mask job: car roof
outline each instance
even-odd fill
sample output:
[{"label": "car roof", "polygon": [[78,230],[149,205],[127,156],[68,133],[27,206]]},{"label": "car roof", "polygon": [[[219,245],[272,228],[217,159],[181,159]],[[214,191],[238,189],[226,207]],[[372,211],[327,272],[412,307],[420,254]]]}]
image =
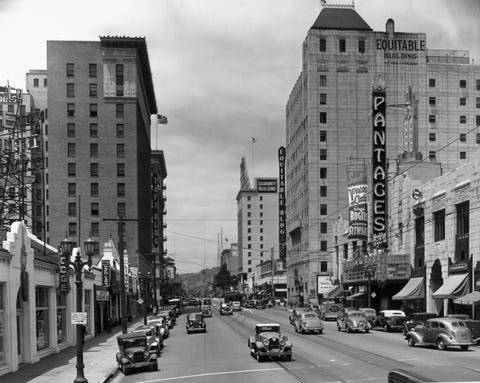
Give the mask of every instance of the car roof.
[{"label": "car roof", "polygon": [[403,311],[399,310],[383,310],[379,312],[382,313],[386,314],[384,315],[401,316],[405,316],[405,313]]},{"label": "car roof", "polygon": [[280,324],[278,323],[258,323],[254,326],[258,327],[267,326],[280,326]]},{"label": "car roof", "polygon": [[346,312],[347,315],[355,316],[362,315],[360,316],[365,316],[365,312],[360,310],[351,310]]}]

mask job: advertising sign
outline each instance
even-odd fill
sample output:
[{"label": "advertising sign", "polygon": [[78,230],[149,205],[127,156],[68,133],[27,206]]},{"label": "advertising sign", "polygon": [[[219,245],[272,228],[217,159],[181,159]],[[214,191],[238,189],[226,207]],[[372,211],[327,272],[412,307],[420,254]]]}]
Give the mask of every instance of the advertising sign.
[{"label": "advertising sign", "polygon": [[256,180],[257,192],[260,193],[276,193],[277,191],[277,179],[273,178],[257,178]]},{"label": "advertising sign", "polygon": [[69,254],[65,254],[62,252],[60,252],[59,257],[59,289],[61,294],[66,295],[68,294],[70,290],[68,273],[69,269]]},{"label": "advertising sign", "polygon": [[330,276],[326,275],[317,275],[317,294],[322,294],[326,293],[330,290],[332,286],[332,282]]},{"label": "advertising sign", "polygon": [[385,85],[381,79],[382,78],[378,76],[373,87],[372,102],[372,107],[373,111],[372,116],[373,127],[372,144],[372,193],[373,197],[372,202],[372,216],[373,220],[372,231],[372,241],[376,247],[386,247],[387,221],[387,213],[386,209],[387,205],[387,193],[386,189],[387,185],[386,142],[386,98]]},{"label": "advertising sign", "polygon": [[78,325],[87,325],[87,313],[85,312],[72,312],[71,315],[71,324]]},{"label": "advertising sign", "polygon": [[286,206],[285,183],[285,163],[286,151],[285,147],[281,146],[278,150],[279,170],[279,243],[280,259],[286,259]]},{"label": "advertising sign", "polygon": [[365,164],[351,164],[347,166],[347,174],[348,188],[347,186],[349,209],[349,233],[348,238],[363,241],[367,241],[367,230],[368,226],[367,211],[367,174]]},{"label": "advertising sign", "polygon": [[107,260],[102,260],[102,285],[108,287],[110,286],[110,275],[111,277],[110,268],[110,262]]}]

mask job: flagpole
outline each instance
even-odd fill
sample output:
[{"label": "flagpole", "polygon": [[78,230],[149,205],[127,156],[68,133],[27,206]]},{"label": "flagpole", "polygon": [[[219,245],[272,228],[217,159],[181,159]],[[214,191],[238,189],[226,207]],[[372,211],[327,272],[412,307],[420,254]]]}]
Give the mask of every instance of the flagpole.
[{"label": "flagpole", "polygon": [[252,137],[252,176],[253,186],[255,189],[255,178],[254,161],[254,144],[256,141],[255,137]]}]

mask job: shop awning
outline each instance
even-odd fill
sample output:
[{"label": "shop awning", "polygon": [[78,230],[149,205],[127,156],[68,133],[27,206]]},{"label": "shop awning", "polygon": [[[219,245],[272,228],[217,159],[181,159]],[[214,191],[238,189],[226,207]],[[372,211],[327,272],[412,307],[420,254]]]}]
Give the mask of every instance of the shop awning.
[{"label": "shop awning", "polygon": [[287,288],[275,288],[275,292],[287,292]]},{"label": "shop awning", "polygon": [[471,305],[480,304],[480,291],[474,291],[470,293],[458,298],[454,299],[453,303],[457,304],[466,305]]},{"label": "shop awning", "polygon": [[391,298],[394,300],[401,300],[418,299],[425,298],[424,277],[417,277],[415,278],[410,278],[406,285],[402,288],[403,289]]},{"label": "shop awning", "polygon": [[436,299],[451,299],[463,296],[467,293],[468,287],[468,274],[455,274],[449,276],[445,281],[442,286],[433,293],[432,297]]},{"label": "shop awning", "polygon": [[346,300],[353,300],[358,299],[365,295],[367,293],[365,292],[360,292],[356,293],[352,295],[346,297]]},{"label": "shop awning", "polygon": [[342,294],[343,294],[343,289],[342,285],[334,285],[336,286],[332,286],[328,291],[323,294],[325,298],[334,298]]}]

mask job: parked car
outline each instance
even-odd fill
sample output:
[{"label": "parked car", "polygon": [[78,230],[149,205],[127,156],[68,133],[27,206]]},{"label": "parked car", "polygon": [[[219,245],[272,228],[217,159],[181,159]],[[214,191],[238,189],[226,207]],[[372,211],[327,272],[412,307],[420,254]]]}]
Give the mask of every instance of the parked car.
[{"label": "parked car", "polygon": [[276,323],[261,323],[255,325],[255,334],[249,337],[248,346],[251,354],[256,358],[258,362],[262,362],[267,358],[273,357],[276,358],[281,358],[287,361],[291,361],[292,357],[292,350],[293,346],[288,337],[281,334],[280,329],[280,325]]},{"label": "parked car", "polygon": [[245,302],[244,307],[247,308],[255,308],[255,302],[253,300],[249,300]]},{"label": "parked car", "polygon": [[240,311],[241,309],[241,305],[240,301],[232,301],[231,303],[231,307],[233,311]]},{"label": "parked car", "polygon": [[404,323],[403,334],[406,335],[408,331],[412,330],[413,329],[417,326],[422,326],[424,325],[426,320],[429,319],[438,317],[440,316],[436,313],[421,312],[417,313],[413,313],[408,316],[407,317]]},{"label": "parked car", "polygon": [[357,311],[349,310],[342,310],[342,312],[338,315],[337,320],[337,327],[338,331],[345,330],[349,333],[352,332],[357,332],[361,331],[367,333],[371,330],[371,325],[364,311],[356,310]]},{"label": "parked car", "polygon": [[472,337],[476,343],[480,343],[480,321],[478,320],[470,319],[470,316],[466,314],[450,314],[445,317],[451,317],[464,320],[467,326],[470,330],[472,334]]},{"label": "parked car", "polygon": [[166,324],[170,329],[173,328],[176,323],[176,316],[174,312],[170,311],[161,311],[157,313],[156,317],[163,317],[165,320]]},{"label": "parked car", "polygon": [[463,320],[455,318],[443,318],[435,318],[426,320],[424,326],[418,326],[414,329],[407,332],[406,339],[409,346],[412,347],[417,344],[432,345],[436,345],[439,350],[444,350],[448,347],[453,346],[457,346],[461,348],[461,350],[468,350],[469,346],[474,344],[470,331]]},{"label": "parked car", "polygon": [[116,354],[116,359],[119,369],[122,370],[125,375],[127,375],[135,369],[148,367],[154,371],[158,371],[157,352],[157,344],[148,343],[147,336],[145,333],[139,332],[141,333],[134,333],[124,334],[117,336],[118,351]]},{"label": "parked car", "polygon": [[343,304],[339,303],[329,302],[322,302],[320,306],[321,316],[320,314],[320,319],[325,321],[326,320],[336,320],[337,317],[339,313],[342,309],[343,308]]},{"label": "parked car", "polygon": [[294,326],[296,318],[301,314],[299,313],[307,312],[311,312],[309,308],[307,307],[303,308],[296,308],[292,310],[292,314],[289,316],[289,320],[290,324]]},{"label": "parked car", "polygon": [[396,331],[403,331],[404,325],[405,320],[406,322],[406,315],[404,311],[398,310],[383,310],[379,312],[379,313],[375,319],[374,319],[372,327],[375,328],[382,328],[385,332]]},{"label": "parked car", "polygon": [[149,345],[153,344],[157,345],[157,356],[160,356],[161,350],[164,346],[163,337],[161,334],[160,329],[155,325],[140,325],[133,329],[132,333],[143,333],[147,336],[147,340],[149,344]]},{"label": "parked car", "polygon": [[480,382],[480,371],[465,367],[448,364],[446,365],[438,365],[407,367],[392,370],[388,374],[388,383],[413,383],[436,382],[467,382],[476,383]]},{"label": "parked car", "polygon": [[294,322],[294,327],[296,332],[305,333],[316,333],[320,334],[324,331],[324,326],[322,322],[317,315],[312,310],[307,312],[300,312],[298,316],[295,317]]},{"label": "parked car", "polygon": [[370,324],[372,325],[374,320],[377,315],[377,311],[375,309],[371,308],[358,308],[358,310],[364,312]]},{"label": "parked car", "polygon": [[192,314],[188,314],[186,322],[186,330],[188,335],[192,332],[202,332],[206,333],[207,331],[206,324],[204,320],[203,315],[200,313],[190,313]]},{"label": "parked car", "polygon": [[266,309],[266,305],[264,301],[262,300],[258,300],[257,302],[256,300],[255,308],[258,309]]},{"label": "parked car", "polygon": [[151,316],[147,321],[147,325],[154,325],[158,326],[160,330],[159,330],[163,337],[163,339],[165,339],[169,337],[169,327],[167,324],[164,316]]},{"label": "parked car", "polygon": [[233,311],[230,305],[225,303],[222,303],[219,310],[220,315],[233,315]]}]

